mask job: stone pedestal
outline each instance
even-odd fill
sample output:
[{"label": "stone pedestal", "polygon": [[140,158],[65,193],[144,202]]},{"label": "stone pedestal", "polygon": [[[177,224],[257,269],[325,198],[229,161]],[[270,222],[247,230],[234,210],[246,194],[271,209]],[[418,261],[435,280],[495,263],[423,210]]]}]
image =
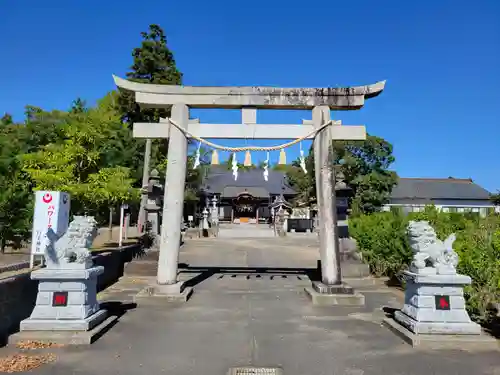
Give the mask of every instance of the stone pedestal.
[{"label": "stone pedestal", "polygon": [[471,283],[471,277],[463,275],[420,275],[405,271],[405,277],[407,284],[405,295],[405,304],[401,311],[396,312],[395,319],[412,332],[418,334],[481,334],[480,325],[472,322],[465,308],[465,300],[463,294],[463,286]]},{"label": "stone pedestal", "polygon": [[174,284],[158,284],[150,286],[144,289],[137,294],[133,301],[139,305],[155,305],[173,302],[187,302],[193,292],[193,287],[186,286],[184,282],[180,281]]},{"label": "stone pedestal", "polygon": [[104,272],[104,267],[100,266],[87,268],[82,264],[73,263],[74,267],[69,269],[45,268],[31,272],[31,279],[39,281],[38,292],[35,306],[31,316],[20,323],[20,332],[10,337],[10,341],[30,340],[58,342],[65,344],[90,344],[100,332],[114,321],[115,317],[107,318],[106,310],[101,310],[97,298],[97,277]]},{"label": "stone pedestal", "polygon": [[345,283],[337,285],[327,285],[321,282],[315,281],[312,283],[312,287],[306,287],[305,292],[310,298],[314,305],[325,306],[364,306],[365,302],[365,296],[355,291],[352,287]]},{"label": "stone pedestal", "polygon": [[394,318],[385,318],[385,324],[408,342],[414,346],[424,343],[433,343],[435,348],[437,342],[439,347],[450,348],[450,343],[461,349],[465,344],[472,343],[476,344],[481,341],[489,341],[489,336],[482,334],[481,326],[471,321],[467,312],[462,288],[472,282],[469,276],[456,274],[444,275],[437,274],[431,275],[426,274],[422,275],[406,271],[404,275],[407,285],[405,293],[405,304],[401,310],[395,312]]}]

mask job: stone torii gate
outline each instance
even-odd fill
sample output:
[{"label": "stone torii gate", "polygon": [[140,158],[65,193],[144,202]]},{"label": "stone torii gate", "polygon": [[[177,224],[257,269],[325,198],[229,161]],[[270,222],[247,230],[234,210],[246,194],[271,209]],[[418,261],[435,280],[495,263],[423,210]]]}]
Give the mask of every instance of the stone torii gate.
[{"label": "stone torii gate", "polygon": [[[134,138],[169,138],[168,160],[166,176],[160,251],[155,294],[186,300],[191,291],[184,288],[183,283],[178,281],[178,265],[187,160],[187,137],[192,136],[204,139],[213,138],[238,139],[297,139],[305,137],[314,139],[315,172],[320,225],[319,233],[322,282],[313,286],[316,293],[331,294],[345,293],[341,275],[339,245],[336,230],[335,177],[330,156],[331,140],[366,140],[365,126],[341,126],[339,122],[331,122],[330,110],[356,110],[362,108],[366,99],[378,96],[385,88],[385,80],[372,85],[343,88],[286,88],[264,87],[194,87],[137,83],[113,76],[116,85],[120,88],[134,92],[136,101],[142,108],[162,108],[171,107],[171,119],[162,119],[160,123],[134,123]],[[302,124],[256,124],[254,120],[244,126],[237,124],[201,124],[198,120],[189,120],[189,108],[243,109],[243,120],[256,117],[250,112],[260,109],[312,110],[312,121],[306,121]]]}]

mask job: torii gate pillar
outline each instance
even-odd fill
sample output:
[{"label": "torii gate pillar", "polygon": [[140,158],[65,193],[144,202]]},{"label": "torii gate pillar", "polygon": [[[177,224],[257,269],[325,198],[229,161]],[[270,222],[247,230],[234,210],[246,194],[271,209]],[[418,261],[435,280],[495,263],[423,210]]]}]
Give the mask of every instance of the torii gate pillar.
[{"label": "torii gate pillar", "polygon": [[[322,282],[327,285],[337,285],[341,283],[341,274],[339,246],[337,231],[336,208],[334,182],[335,176],[332,165],[332,161],[330,157],[331,141],[329,128],[325,128],[316,135],[313,145],[314,153],[316,187],[316,191],[319,219],[319,231],[320,251]],[[330,120],[330,108],[326,106],[318,106],[313,109],[312,114],[313,124],[315,128],[319,128],[324,124]]]},{"label": "torii gate pillar", "polygon": [[[181,293],[181,288],[182,284],[178,282],[177,277],[178,269],[179,247],[181,239],[181,227],[183,215],[185,182],[187,170],[186,160],[187,158],[187,140],[184,134],[178,129],[173,126],[170,130],[170,136],[164,194],[163,217],[162,221],[160,250],[157,277],[157,282],[168,294]],[[173,104],[171,112],[171,118],[186,129],[189,121],[189,107],[185,104]]]}]

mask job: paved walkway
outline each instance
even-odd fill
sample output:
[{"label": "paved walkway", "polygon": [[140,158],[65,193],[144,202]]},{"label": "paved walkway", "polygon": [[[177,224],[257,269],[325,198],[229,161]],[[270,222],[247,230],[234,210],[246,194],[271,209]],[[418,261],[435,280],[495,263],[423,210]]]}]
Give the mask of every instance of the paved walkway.
[{"label": "paved walkway", "polygon": [[[219,229],[219,238],[243,239],[248,238],[272,238],[276,237],[273,227],[271,227],[267,224],[252,224],[248,223],[240,224],[235,224],[221,223]],[[317,237],[317,234],[314,232],[288,232],[286,236],[293,237]]]},{"label": "paved walkway", "polygon": [[252,224],[248,223],[238,224],[234,224],[222,223],[219,227],[219,238],[230,238],[234,239],[243,238],[271,238],[275,237],[274,229],[267,224]]},{"label": "paved walkway", "polygon": [[[188,280],[196,276],[195,294],[185,305],[141,306],[128,310],[108,333],[88,348],[65,348],[48,350],[57,356],[57,361],[31,372],[35,374],[120,374],[225,375],[230,367],[247,365],[283,367],[285,375],[383,375],[401,374],[410,375],[461,375],[500,374],[500,356],[498,352],[421,351],[413,349],[380,324],[383,318],[382,306],[401,306],[402,293],[370,279],[351,280],[366,297],[366,306],[362,308],[333,307],[323,308],[313,307],[302,291],[304,286],[310,284],[306,274],[316,267],[317,245],[311,237],[258,240],[246,239],[205,239],[186,243],[181,253],[181,261],[186,272],[181,277]],[[103,300],[127,303],[148,280],[129,277],[123,279],[101,296]]]}]

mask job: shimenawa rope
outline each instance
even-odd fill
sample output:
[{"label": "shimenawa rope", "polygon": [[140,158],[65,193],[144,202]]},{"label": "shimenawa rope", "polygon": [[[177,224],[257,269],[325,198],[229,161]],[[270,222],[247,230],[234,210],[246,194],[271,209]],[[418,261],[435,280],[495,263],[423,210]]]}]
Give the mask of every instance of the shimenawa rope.
[{"label": "shimenawa rope", "polygon": [[212,148],[217,149],[223,151],[233,152],[252,151],[274,151],[283,149],[289,147],[298,143],[316,134],[331,124],[332,120],[327,121],[327,122],[308,134],[300,138],[298,138],[290,142],[275,146],[269,146],[265,147],[257,146],[233,147],[222,146],[206,140],[195,135],[191,133],[183,128],[173,120],[169,118],[169,122],[182,132],[188,137],[192,138]]}]

